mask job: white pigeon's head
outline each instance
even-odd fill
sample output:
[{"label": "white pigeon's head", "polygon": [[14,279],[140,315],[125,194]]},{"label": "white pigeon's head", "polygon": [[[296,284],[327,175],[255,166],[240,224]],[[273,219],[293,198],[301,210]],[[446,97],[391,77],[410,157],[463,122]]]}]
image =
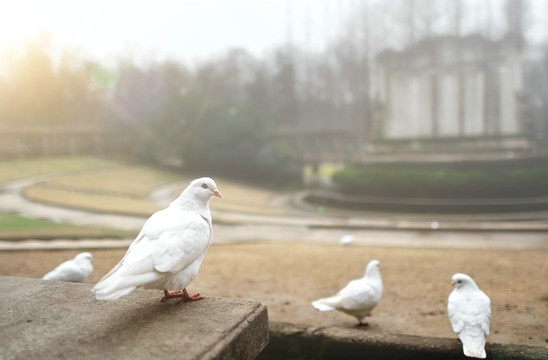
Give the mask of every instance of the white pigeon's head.
[{"label": "white pigeon's head", "polygon": [[376,260],[371,260],[368,264],[366,268],[365,276],[369,277],[374,276],[380,275],[380,261],[375,259]]},{"label": "white pigeon's head", "polygon": [[465,274],[459,273],[457,273],[452,276],[452,280],[451,285],[458,289],[464,288],[477,289],[477,286],[474,280],[469,276]]},{"label": "white pigeon's head", "polygon": [[93,261],[93,257],[91,253],[87,252],[77,254],[74,258],[74,263],[79,267],[82,272],[83,278],[80,282],[84,282],[87,278],[93,271],[94,270]]},{"label": "white pigeon's head", "polygon": [[92,261],[93,257],[91,253],[87,252],[83,252],[78,254],[74,257],[74,260],[77,262],[88,263],[92,263]]},{"label": "white pigeon's head", "polygon": [[220,193],[214,180],[208,177],[204,177],[202,178],[196,179],[192,181],[185,191],[188,191],[198,198],[204,201],[208,201],[212,196],[216,196],[222,199],[222,194]]}]

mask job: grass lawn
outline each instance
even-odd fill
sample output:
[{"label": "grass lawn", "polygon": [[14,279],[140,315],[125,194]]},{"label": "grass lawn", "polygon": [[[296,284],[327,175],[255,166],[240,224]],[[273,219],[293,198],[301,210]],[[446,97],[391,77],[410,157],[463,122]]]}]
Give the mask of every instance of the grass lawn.
[{"label": "grass lawn", "polygon": [[112,166],[113,162],[91,157],[55,157],[53,158],[23,159],[24,160],[4,160],[0,161],[0,184],[5,182],[46,174],[60,172],[95,169]]},{"label": "grass lawn", "polygon": [[[109,166],[84,170],[58,178],[38,183],[25,189],[24,194],[29,198],[44,203],[108,213],[118,213],[142,216],[148,216],[161,208],[149,200],[150,192],[160,186],[176,182],[183,183],[172,195],[174,200],[186,186],[191,177],[182,173],[176,173],[142,165],[129,165],[113,162]],[[225,179],[215,177],[217,184],[224,197],[221,201],[211,201],[210,206],[214,209],[219,210],[268,215],[284,215],[285,211],[270,208],[269,204],[270,200],[275,194],[272,190],[259,188],[248,184],[243,184]]]},{"label": "grass lawn", "polygon": [[[47,158],[0,161],[0,183],[36,176],[54,173],[67,172],[67,174],[54,180],[43,182],[24,190],[29,198],[49,203],[66,206],[73,206],[98,211],[125,212],[148,216],[158,208],[146,199],[147,191],[161,183],[175,181],[181,178],[171,173],[128,166],[119,162],[91,157],[61,157],[57,158]],[[120,237],[133,236],[133,233],[112,229],[64,224],[60,224],[47,220],[31,219],[0,211],[0,239],[13,240],[32,238],[42,238]]]},{"label": "grass lawn", "polygon": [[36,219],[32,219],[10,213],[0,212],[0,240],[17,240],[33,238],[47,239],[58,238],[81,238],[86,237],[95,238],[130,237],[134,235],[132,232],[112,229],[107,229],[95,227],[79,226],[67,224],[61,224],[46,220]]},{"label": "grass lawn", "polygon": [[[28,160],[13,160],[0,163],[0,183],[25,178],[52,173],[68,172],[51,180],[43,181],[24,189],[24,195],[31,200],[49,204],[107,213],[129,214],[147,217],[162,207],[149,200],[150,192],[160,186],[176,182],[182,182],[181,186],[173,191],[173,200],[177,197],[191,178],[188,174],[177,173],[142,165],[129,165],[122,162],[86,157],[66,157],[64,158],[47,158]],[[123,232],[107,229],[64,225],[42,220],[33,220],[11,214],[0,213],[0,239],[16,239],[34,237],[44,238],[55,237],[80,237],[123,236]],[[219,178],[215,178],[224,198],[210,202],[213,209],[257,214],[283,215],[284,211],[270,208],[269,203],[274,194],[272,190],[264,189]]]},{"label": "grass lawn", "polygon": [[111,167],[86,171],[81,171],[48,181],[41,182],[25,189],[24,193],[28,198],[45,203],[109,213],[119,213],[144,216],[148,216],[161,208],[148,199],[149,192],[159,186],[170,183],[180,181],[184,178],[182,175],[145,166],[127,165],[119,163]]}]

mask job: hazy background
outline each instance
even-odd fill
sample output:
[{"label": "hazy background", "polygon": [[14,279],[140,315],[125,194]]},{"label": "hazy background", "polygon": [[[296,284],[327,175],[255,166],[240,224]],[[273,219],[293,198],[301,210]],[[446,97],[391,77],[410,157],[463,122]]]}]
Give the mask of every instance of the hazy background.
[{"label": "hazy background", "polygon": [[[360,153],[367,145],[369,124],[374,117],[378,100],[378,54],[387,49],[400,50],[427,38],[479,36],[497,42],[512,33],[523,39],[520,57],[523,74],[524,102],[533,124],[531,136],[542,142],[548,126],[548,0],[453,0],[449,1],[407,0],[343,0],[337,1],[313,0],[204,0],[200,1],[47,1],[2,2],[0,14],[0,129],[4,135],[1,157],[13,157],[93,152],[116,153],[152,163],[167,162],[262,181],[283,182],[298,178],[305,161],[293,138],[306,130],[317,129],[313,135],[340,128],[354,135],[352,153]],[[54,140],[45,141],[36,138],[45,132],[61,134]]]}]

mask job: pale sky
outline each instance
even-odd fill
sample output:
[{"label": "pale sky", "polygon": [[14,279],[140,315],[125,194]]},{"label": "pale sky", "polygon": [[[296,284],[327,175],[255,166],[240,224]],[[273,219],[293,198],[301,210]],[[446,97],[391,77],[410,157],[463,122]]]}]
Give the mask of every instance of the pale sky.
[{"label": "pale sky", "polygon": [[[173,59],[193,64],[213,55],[223,54],[230,47],[244,47],[258,57],[286,42],[289,22],[294,45],[320,51],[338,32],[345,18],[351,15],[362,0],[131,0],[0,0],[0,55],[20,43],[22,39],[43,32],[52,36],[53,42],[61,48],[94,60],[114,60],[119,57],[131,56],[137,63]],[[548,38],[548,26],[544,20],[548,17],[548,0],[534,0],[530,2],[534,8],[531,17],[535,24],[531,31],[531,40]],[[382,3],[382,0],[370,0],[370,3]]]},{"label": "pale sky", "polygon": [[[317,20],[327,16],[324,6],[310,6],[326,3],[330,0],[250,0],[161,0],[155,1],[133,0],[22,0],[10,1],[0,0],[0,51],[8,49],[22,39],[41,31],[52,36],[55,44],[95,59],[106,59],[110,57],[132,55],[136,60],[159,61],[170,58],[192,62],[222,53],[229,47],[245,47],[257,56],[287,41],[287,19],[299,24],[293,24],[293,41],[305,42],[303,23],[308,17],[312,31],[317,34]],[[311,46],[321,47],[324,39],[311,36]],[[291,9],[288,11],[287,1],[291,1]],[[305,10],[311,14],[305,16]]]}]

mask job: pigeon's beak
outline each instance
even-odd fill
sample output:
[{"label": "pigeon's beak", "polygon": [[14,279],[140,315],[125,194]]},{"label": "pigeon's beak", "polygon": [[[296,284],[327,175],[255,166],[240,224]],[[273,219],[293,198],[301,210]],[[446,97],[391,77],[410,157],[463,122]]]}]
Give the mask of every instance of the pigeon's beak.
[{"label": "pigeon's beak", "polygon": [[218,198],[223,198],[222,194],[217,190],[214,190],[213,192],[215,196],[220,197]]},{"label": "pigeon's beak", "polygon": [[456,283],[452,282],[450,284],[453,288],[455,284]]}]

